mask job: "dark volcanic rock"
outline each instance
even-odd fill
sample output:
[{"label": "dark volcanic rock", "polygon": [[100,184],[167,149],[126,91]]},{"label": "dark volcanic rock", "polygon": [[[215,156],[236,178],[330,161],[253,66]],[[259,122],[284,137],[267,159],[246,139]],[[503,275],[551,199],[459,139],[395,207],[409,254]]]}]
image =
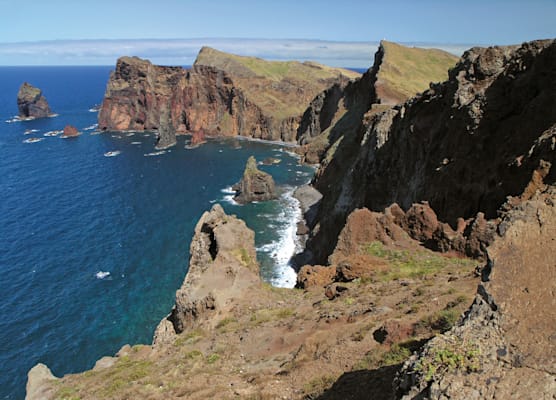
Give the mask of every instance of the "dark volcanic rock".
[{"label": "dark volcanic rock", "polygon": [[[556,169],[542,166],[555,164],[556,109],[556,40],[528,42],[520,46],[473,48],[465,53],[455,68],[450,71],[449,80],[441,84],[432,85],[431,89],[401,105],[359,119],[359,123],[347,131],[342,140],[327,157],[317,173],[314,185],[323,194],[317,222],[319,228],[309,240],[308,246],[315,256],[315,262],[324,263],[335,246],[337,237],[351,211],[362,206],[377,211],[395,202],[407,211],[413,203],[427,201],[439,220],[444,221],[456,230],[460,218],[467,220],[482,212],[487,220],[497,218],[497,211],[509,196],[519,197],[525,190],[535,192],[536,188],[556,181]],[[369,92],[364,76],[352,90]]]},{"label": "dark volcanic rock", "polygon": [[252,155],[247,161],[243,176],[240,182],[236,184],[233,188],[236,192],[234,199],[240,203],[246,203],[254,201],[264,201],[276,198],[275,187],[274,181],[271,175],[258,169],[256,160]]},{"label": "dark volcanic rock", "polygon": [[161,111],[159,124],[158,129],[158,135],[156,145],[156,149],[165,149],[174,146],[176,143],[176,132],[171,119],[170,109],[166,106],[163,106]]},{"label": "dark volcanic rock", "polygon": [[504,232],[496,235],[494,241],[488,248],[488,259],[487,270],[479,287],[475,301],[460,324],[444,334],[431,339],[419,354],[411,357],[397,377],[394,386],[399,399],[461,400],[472,399],[551,399],[556,392],[556,348],[554,337],[556,330],[556,301],[554,291],[556,268],[554,257],[549,256],[556,252],[556,189],[552,187],[545,192],[538,194],[506,213],[501,223]]},{"label": "dark volcanic rock", "polygon": [[40,118],[52,115],[50,108],[46,99],[42,94],[41,90],[26,82],[21,85],[18,93],[17,100],[19,115],[20,118]]}]

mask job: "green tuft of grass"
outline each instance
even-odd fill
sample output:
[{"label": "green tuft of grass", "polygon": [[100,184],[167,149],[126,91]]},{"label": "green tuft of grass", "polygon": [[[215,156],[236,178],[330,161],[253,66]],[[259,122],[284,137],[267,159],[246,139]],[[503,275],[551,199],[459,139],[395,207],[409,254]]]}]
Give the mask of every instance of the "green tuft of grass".
[{"label": "green tuft of grass", "polygon": [[214,353],[209,356],[208,356],[206,360],[208,364],[213,364],[217,362],[220,358],[219,354],[215,353]]},{"label": "green tuft of grass", "polygon": [[232,317],[226,317],[218,322],[215,328],[218,330],[223,330],[229,325],[238,322],[236,318]]},{"label": "green tuft of grass", "polygon": [[480,372],[480,358],[481,352],[479,346],[473,343],[466,343],[460,340],[453,343],[446,342],[441,347],[433,347],[430,352],[422,356],[416,365],[415,370],[421,373],[425,381],[431,381],[436,374],[442,374],[446,372],[453,372],[457,370],[468,373],[476,372]]},{"label": "green tuft of grass", "polygon": [[329,388],[330,388],[337,379],[337,378],[331,375],[324,375],[312,379],[304,385],[305,398],[311,399],[316,398],[321,395]]}]

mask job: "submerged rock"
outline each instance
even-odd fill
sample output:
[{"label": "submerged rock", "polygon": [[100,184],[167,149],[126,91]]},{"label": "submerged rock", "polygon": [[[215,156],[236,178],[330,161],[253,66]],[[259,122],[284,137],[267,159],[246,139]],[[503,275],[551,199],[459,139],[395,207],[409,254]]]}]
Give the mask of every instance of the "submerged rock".
[{"label": "submerged rock", "polygon": [[233,188],[236,192],[234,200],[240,203],[246,203],[254,201],[266,201],[276,198],[275,185],[274,181],[271,175],[258,169],[256,159],[252,156],[248,159],[243,176],[240,182],[233,186]]},{"label": "submerged rock", "polygon": [[21,86],[18,93],[17,100],[19,115],[20,118],[41,118],[53,115],[46,99],[42,94],[42,91],[26,82],[24,82]]}]

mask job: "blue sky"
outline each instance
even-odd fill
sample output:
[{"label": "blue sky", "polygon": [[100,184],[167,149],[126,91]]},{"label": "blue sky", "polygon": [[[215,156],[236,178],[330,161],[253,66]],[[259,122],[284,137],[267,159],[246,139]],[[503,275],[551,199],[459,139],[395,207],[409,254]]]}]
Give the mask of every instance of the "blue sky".
[{"label": "blue sky", "polygon": [[[232,1],[148,0],[121,1],[113,0],[74,1],[48,0],[0,0],[0,65],[29,64],[113,64],[118,56],[133,52],[157,62],[181,64],[191,63],[197,50],[193,44],[203,41],[207,44],[227,42],[227,51],[233,51],[234,47],[276,59],[298,58],[308,59],[316,49],[328,47],[328,54],[322,58],[339,63],[355,62],[369,66],[369,52],[376,48],[376,42],[383,38],[404,43],[426,43],[434,45],[474,45],[513,44],[535,39],[556,37],[556,0],[463,0],[344,0],[340,1],[292,0],[271,1],[239,0]],[[289,55],[287,43],[304,43],[305,48],[310,48],[306,58],[298,45]],[[325,45],[315,42],[313,47],[307,45],[313,40],[325,41]],[[285,41],[285,39],[304,39],[299,41]]]}]

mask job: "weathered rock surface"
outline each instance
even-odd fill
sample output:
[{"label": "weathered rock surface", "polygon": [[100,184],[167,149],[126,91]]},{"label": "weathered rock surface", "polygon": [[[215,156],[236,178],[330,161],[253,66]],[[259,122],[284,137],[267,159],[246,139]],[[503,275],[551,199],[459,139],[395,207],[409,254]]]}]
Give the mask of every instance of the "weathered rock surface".
[{"label": "weathered rock surface", "polygon": [[172,123],[170,110],[167,105],[163,105],[161,108],[160,120],[158,126],[157,139],[155,148],[160,150],[161,149],[166,149],[175,145],[176,143],[176,132],[173,123]]},{"label": "weathered rock surface", "polygon": [[175,334],[199,325],[215,323],[214,316],[228,313],[235,298],[241,298],[246,291],[254,292],[261,286],[256,259],[253,233],[242,220],[226,215],[221,206],[217,204],[209,212],[205,212],[197,224],[190,248],[189,270],[183,284],[176,293],[176,302],[169,316],[161,322],[155,333],[154,345],[174,339]]},{"label": "weathered rock surface", "polygon": [[[527,188],[534,192],[535,188],[555,181],[556,173],[550,166],[556,161],[555,145],[556,125],[556,42],[551,40],[526,43],[521,46],[474,48],[465,53],[455,68],[450,71],[449,80],[400,105],[377,114],[372,109],[346,132],[329,150],[316,176],[314,186],[324,194],[308,245],[318,263],[324,263],[336,245],[337,237],[351,211],[364,207],[377,212],[396,202],[406,211],[415,203],[427,201],[439,220],[447,222],[457,233],[458,220],[469,220],[481,212],[486,220],[496,218],[498,210],[508,195],[519,197]],[[365,74],[353,87],[354,92],[368,93],[368,78]]]},{"label": "weathered rock surface", "polygon": [[446,333],[431,340],[420,354],[412,357],[405,365],[395,382],[397,394],[404,399],[488,399],[509,398],[552,399],[556,394],[556,344],[554,340],[556,329],[556,297],[553,289],[556,278],[556,262],[554,257],[546,256],[556,253],[556,189],[550,188],[545,192],[539,194],[517,206],[504,216],[495,239],[488,249],[489,262],[474,303],[459,326]]},{"label": "weathered rock surface", "polygon": [[252,155],[247,161],[243,176],[239,183],[233,186],[233,190],[237,191],[233,199],[239,203],[246,203],[254,201],[266,201],[276,198],[275,184],[271,175],[257,168],[257,161]]},{"label": "weathered rock surface", "polygon": [[42,400],[46,398],[51,398],[54,391],[50,385],[51,382],[57,379],[46,365],[39,363],[30,370],[28,374],[28,379],[26,387],[26,400]]},{"label": "weathered rock surface", "polygon": [[20,118],[41,118],[53,115],[46,99],[42,94],[42,91],[28,83],[24,82],[19,89],[17,97],[17,102]]},{"label": "weathered rock surface", "polygon": [[297,278],[296,287],[303,289],[307,289],[311,287],[325,287],[333,282],[336,275],[336,268],[332,267],[324,266],[315,266],[307,265],[302,267],[298,273]]},{"label": "weathered rock surface", "polygon": [[62,136],[61,137],[67,138],[71,137],[75,137],[79,136],[79,132],[75,126],[71,125],[66,125],[63,130]]},{"label": "weathered rock surface", "polygon": [[317,94],[336,83],[344,85],[351,79],[360,75],[350,71],[328,67],[312,63],[282,62],[270,62],[253,58],[236,56],[205,47],[200,52],[192,68],[188,70],[178,67],[161,67],[135,57],[123,57],[118,60],[116,67],[109,80],[104,100],[99,115],[99,128],[105,130],[138,130],[158,128],[163,104],[169,105],[171,122],[178,133],[205,131],[207,135],[230,136],[238,135],[271,140],[295,141],[300,120],[308,104]]}]

